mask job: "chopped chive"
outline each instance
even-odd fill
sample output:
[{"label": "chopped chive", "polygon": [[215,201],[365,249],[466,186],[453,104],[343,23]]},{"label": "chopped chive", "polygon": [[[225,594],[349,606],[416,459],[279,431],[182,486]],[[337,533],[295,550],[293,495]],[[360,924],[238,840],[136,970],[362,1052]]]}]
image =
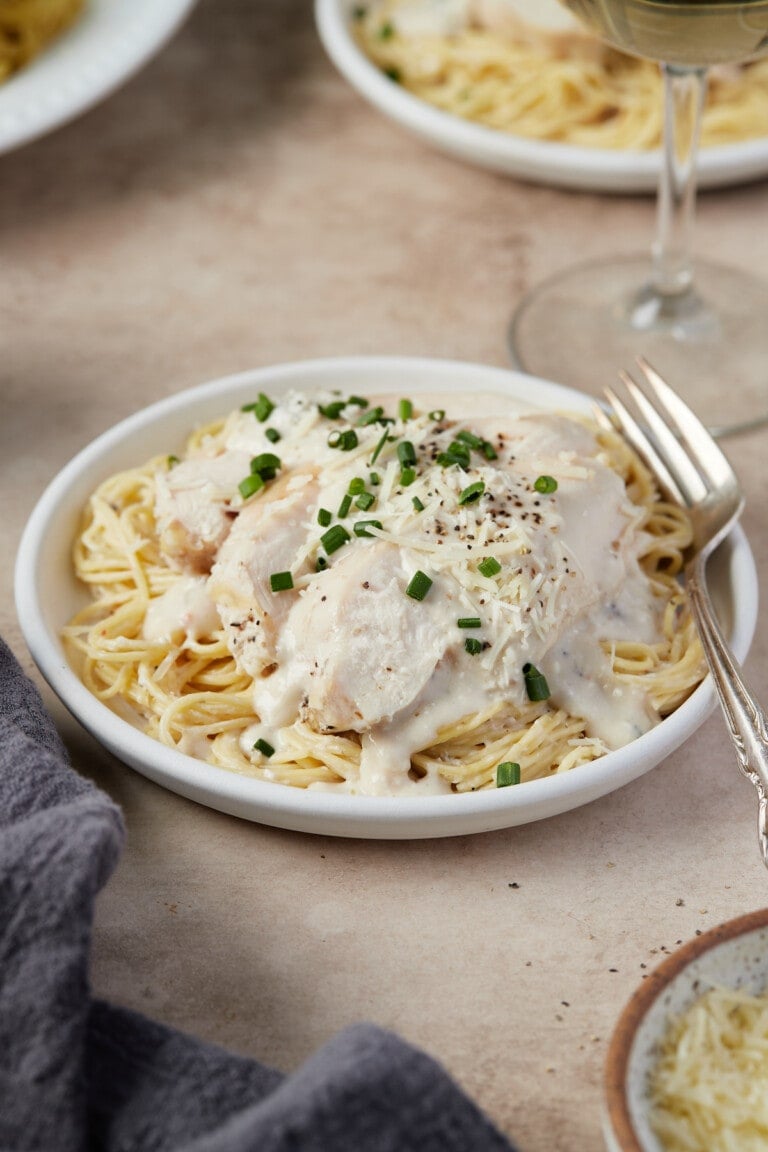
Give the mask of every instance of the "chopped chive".
[{"label": "chopped chive", "polygon": [[279,431],[272,427],[270,427],[265,430],[265,436],[270,442],[275,443],[281,439],[281,435]]},{"label": "chopped chive", "polygon": [[354,534],[360,537],[367,537],[373,535],[368,529],[373,528],[381,530],[382,526],[381,522],[377,520],[365,520],[363,521],[359,521],[353,525]]},{"label": "chopped chive", "polygon": [[379,28],[377,34],[378,39],[383,41],[391,39],[395,34],[395,29],[392,23],[386,20]]},{"label": "chopped chive", "polygon": [[534,482],[534,487],[536,491],[542,494],[552,494],[558,489],[558,483],[556,479],[549,475],[540,475]]},{"label": "chopped chive", "polygon": [[321,535],[321,542],[327,554],[329,555],[336,551],[350,540],[350,536],[346,529],[340,524],[335,524]]},{"label": "chopped chive", "polygon": [[482,627],[482,620],[478,617],[467,617],[457,619],[457,626],[462,629],[474,629]]},{"label": "chopped chive", "polygon": [[389,438],[389,434],[385,431],[382,435],[376,446],[373,454],[370,463],[374,464]]},{"label": "chopped chive", "polygon": [[251,474],[240,482],[238,486],[239,491],[243,499],[247,499],[258,491],[264,487],[264,481],[260,475],[256,474]]},{"label": "chopped chive", "polygon": [[416,464],[416,453],[412,441],[404,440],[397,445],[397,453],[399,461],[403,467],[410,467]]},{"label": "chopped chive", "polygon": [[437,457],[437,462],[444,467],[446,467],[457,464],[464,468],[468,467],[470,462],[470,452],[468,446],[459,440],[453,440],[446,451],[440,453]]},{"label": "chopped chive", "polygon": [[355,395],[348,397],[347,404],[352,405],[363,409],[368,408],[369,404],[368,399]]},{"label": "chopped chive", "polygon": [[416,472],[414,468],[406,467],[401,470],[400,477],[400,486],[405,487],[410,486],[416,479]]},{"label": "chopped chive", "polygon": [[258,751],[267,758],[269,758],[274,754],[275,750],[273,746],[260,737],[253,745],[253,750]]},{"label": "chopped chive", "polygon": [[484,481],[476,481],[464,488],[459,495],[458,500],[458,505],[464,505],[468,503],[472,503],[478,500],[485,490],[485,485]]},{"label": "chopped chive", "polygon": [[418,513],[424,510],[425,506],[418,496],[414,496],[412,499],[412,503],[414,508]]},{"label": "chopped chive", "polygon": [[323,416],[329,419],[338,419],[346,405],[347,401],[342,400],[333,401],[326,405],[318,404],[318,409]]},{"label": "chopped chive", "polygon": [[520,784],[521,774],[520,764],[515,762],[501,762],[496,769],[496,788]]},{"label": "chopped chive", "polygon": [[482,651],[483,645],[479,639],[469,637],[465,639],[464,648],[471,655],[477,655]]},{"label": "chopped chive", "polygon": [[338,449],[344,451],[349,451],[356,447],[358,443],[358,439],[357,435],[353,429],[347,429],[343,431],[335,430],[329,434],[327,442],[329,447]]},{"label": "chopped chive", "polygon": [[479,449],[483,446],[483,440],[475,434],[467,430],[462,430],[457,433],[457,439],[467,444],[470,448]]},{"label": "chopped chive", "polygon": [[352,495],[346,494],[343,498],[339,506],[337,514],[339,518],[343,519],[348,515],[352,501]]},{"label": "chopped chive", "polygon": [[410,420],[413,414],[413,403],[408,399],[400,399],[398,407],[398,414],[401,420]]},{"label": "chopped chive", "polygon": [[270,583],[271,591],[275,593],[293,589],[294,585],[291,571],[275,572],[270,575]]},{"label": "chopped chive", "polygon": [[328,568],[328,564],[327,560],[323,555],[318,555],[316,562],[316,571],[322,571]]},{"label": "chopped chive", "polygon": [[260,392],[256,401],[242,406],[241,411],[245,412],[252,411],[257,420],[264,423],[274,409],[275,405],[263,392]]},{"label": "chopped chive", "polygon": [[485,439],[481,445],[481,450],[486,459],[490,461],[498,458],[498,454],[491,443]]},{"label": "chopped chive", "polygon": [[398,84],[402,82],[402,73],[400,69],[395,66],[391,66],[384,69],[384,73],[389,80]]},{"label": "chopped chive", "polygon": [[529,699],[534,702],[543,701],[549,698],[551,694],[546,678],[533,664],[527,663],[523,666],[524,680],[527,694]]},{"label": "chopped chive", "polygon": [[348,493],[351,495],[359,495],[365,491],[365,481],[360,477],[355,477],[350,482],[348,488]]},{"label": "chopped chive", "polygon": [[381,481],[378,473],[374,471],[369,473],[369,483],[373,486],[379,486]]},{"label": "chopped chive", "polygon": [[280,458],[272,453],[262,453],[252,458],[250,464],[250,470],[252,474],[258,474],[261,478],[265,480],[274,478],[276,472],[282,465]]},{"label": "chopped chive", "polygon": [[363,20],[367,14],[367,8],[362,5],[358,5],[353,8],[352,12],[352,16],[354,20],[359,22]]},{"label": "chopped chive", "polygon": [[317,521],[320,526],[327,527],[331,524],[332,517],[332,513],[328,510],[324,508],[319,508],[317,515]]},{"label": "chopped chive", "polygon": [[372,493],[362,492],[355,500],[355,505],[363,511],[369,510],[375,502],[376,498]]},{"label": "chopped chive", "polygon": [[422,602],[428,593],[432,585],[433,581],[421,570],[417,570],[405,590],[407,595]]},{"label": "chopped chive", "polygon": [[436,409],[431,411],[428,415],[430,420],[438,422],[442,421],[445,417],[446,413],[444,409]]},{"label": "chopped chive", "polygon": [[363,427],[379,422],[384,416],[384,410],[382,406],[377,406],[366,411],[356,420],[356,427]]},{"label": "chopped chive", "polygon": [[497,574],[501,571],[501,563],[493,556],[484,558],[478,565],[478,569],[483,576],[491,577]]},{"label": "chopped chive", "polygon": [[166,462],[167,466],[169,470],[175,466],[180,463],[180,458],[175,455],[168,455]]}]

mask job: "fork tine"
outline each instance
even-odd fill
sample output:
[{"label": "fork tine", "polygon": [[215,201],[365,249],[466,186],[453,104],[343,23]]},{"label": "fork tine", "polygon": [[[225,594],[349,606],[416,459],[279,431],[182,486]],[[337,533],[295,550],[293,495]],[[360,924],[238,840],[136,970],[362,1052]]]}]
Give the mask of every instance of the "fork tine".
[{"label": "fork tine", "polygon": [[674,433],[656,409],[651,401],[629,375],[624,371],[620,371],[619,375],[639,411],[646,421],[664,459],[668,472],[673,475],[676,487],[682,495],[686,503],[693,503],[706,497],[708,488],[699,471]]},{"label": "fork tine", "polygon": [[601,405],[595,402],[591,406],[593,421],[606,432],[616,432],[616,425]]},{"label": "fork tine", "polygon": [[660,484],[675,501],[685,503],[682,493],[654,446],[621,400],[611,387],[606,387],[604,392],[625,437],[648,466]]},{"label": "fork tine", "polygon": [[735,478],[732,466],[707,429],[658,372],[643,356],[637,356],[637,364],[647,384],[683,441],[687,444],[692,455],[705,466],[708,473],[717,482],[733,482]]}]

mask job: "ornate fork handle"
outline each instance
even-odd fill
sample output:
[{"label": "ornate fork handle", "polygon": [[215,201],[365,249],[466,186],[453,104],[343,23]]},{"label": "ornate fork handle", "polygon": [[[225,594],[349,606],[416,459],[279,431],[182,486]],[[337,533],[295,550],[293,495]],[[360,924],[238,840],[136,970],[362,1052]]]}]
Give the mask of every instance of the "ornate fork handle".
[{"label": "ornate fork handle", "polygon": [[758,837],[764,863],[768,866],[768,718],[745,683],[740,670],[720,629],[707,588],[705,575],[706,555],[703,551],[697,555],[687,568],[687,586],[694,615],[705,655],[730,733],[741,771],[754,785],[759,796],[758,817]]}]

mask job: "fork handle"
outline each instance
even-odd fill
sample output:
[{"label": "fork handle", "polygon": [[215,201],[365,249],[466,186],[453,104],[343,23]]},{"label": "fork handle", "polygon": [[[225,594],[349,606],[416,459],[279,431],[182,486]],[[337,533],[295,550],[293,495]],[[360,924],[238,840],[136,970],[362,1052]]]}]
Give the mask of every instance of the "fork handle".
[{"label": "fork handle", "polygon": [[744,681],[740,668],[723,635],[708,592],[705,575],[706,557],[700,553],[689,567],[687,573],[687,586],[692,609],[698,628],[704,652],[732,739],[740,769],[756,788],[758,795],[758,837],[764,863],[768,866],[768,717]]}]

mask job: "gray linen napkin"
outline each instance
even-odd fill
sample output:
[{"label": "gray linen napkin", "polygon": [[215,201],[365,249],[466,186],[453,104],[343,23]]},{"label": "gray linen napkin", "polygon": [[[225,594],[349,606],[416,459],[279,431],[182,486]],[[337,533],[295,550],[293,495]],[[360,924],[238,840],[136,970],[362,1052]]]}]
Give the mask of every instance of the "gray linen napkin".
[{"label": "gray linen napkin", "polygon": [[0,638],[0,1152],[314,1152],[512,1152],[511,1147],[435,1061],[392,1034],[367,1023],[340,1032],[290,1076],[178,1032],[130,1011],[93,999],[89,991],[88,962],[94,899],[114,868],[123,844],[123,819],[113,801],[70,768],[62,742],[35,689]]}]

